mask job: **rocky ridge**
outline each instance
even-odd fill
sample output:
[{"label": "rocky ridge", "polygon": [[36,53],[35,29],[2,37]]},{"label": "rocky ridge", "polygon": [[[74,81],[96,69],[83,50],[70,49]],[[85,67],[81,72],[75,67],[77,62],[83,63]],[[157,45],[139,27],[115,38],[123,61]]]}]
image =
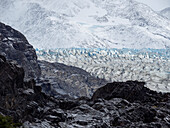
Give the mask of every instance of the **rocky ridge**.
[{"label": "rocky ridge", "polygon": [[24,35],[9,26],[4,24],[0,22],[0,55],[6,56],[5,57],[9,60],[11,60],[15,61],[24,68],[25,72],[25,78],[32,78],[39,77],[41,73],[40,68],[37,61],[37,58],[35,50],[32,45],[30,45]]},{"label": "rocky ridge", "polygon": [[[38,61],[39,66],[40,64],[41,72],[41,76],[40,78],[36,80],[37,84],[37,85],[41,86],[44,92],[49,95],[57,97],[61,95],[70,95],[68,96],[73,97],[79,97],[84,96],[91,97],[97,88],[98,88],[105,85],[108,82],[104,79],[96,78],[89,73],[82,69],[76,67],[64,65],[65,64],[54,62],[56,63],[52,63],[44,61]],[[60,95],[56,95],[59,94],[61,94]]]},{"label": "rocky ridge", "polygon": [[41,92],[41,87],[35,85],[35,81],[33,80],[25,82],[24,79],[24,72],[23,68],[19,67],[15,64],[11,62],[6,61],[5,57],[0,56],[0,102],[1,100],[0,109],[0,114],[7,115],[13,117],[14,121],[23,123],[24,127],[29,128],[38,128],[36,127],[44,128],[63,127],[78,128],[84,127],[89,128],[108,128],[115,127],[119,128],[121,127],[134,128],[132,127],[141,128],[151,127],[158,128],[168,128],[170,124],[170,94],[168,93],[163,94],[152,91],[144,87],[144,82],[131,81],[125,82],[116,82],[108,84],[105,86],[100,88],[96,91],[91,99],[86,97],[82,97],[77,99],[65,98],[60,98],[56,99],[48,96]]}]

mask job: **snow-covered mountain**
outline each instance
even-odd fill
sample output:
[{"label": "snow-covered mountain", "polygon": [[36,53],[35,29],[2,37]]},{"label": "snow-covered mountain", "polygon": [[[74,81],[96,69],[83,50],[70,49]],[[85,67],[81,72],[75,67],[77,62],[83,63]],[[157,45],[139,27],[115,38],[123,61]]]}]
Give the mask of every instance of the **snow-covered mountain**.
[{"label": "snow-covered mountain", "polygon": [[170,7],[164,9],[159,13],[170,20]]},{"label": "snow-covered mountain", "polygon": [[0,21],[1,21],[10,25],[24,33],[31,44],[36,48],[61,48],[80,47],[89,48],[93,47],[112,48],[157,48],[166,48],[170,47],[170,24],[169,20],[161,16],[146,5],[137,2],[133,0],[1,0],[0,5]]},{"label": "snow-covered mountain", "polygon": [[38,50],[37,48],[37,53],[38,59],[53,62],[57,62],[81,68],[85,70],[90,73],[94,76],[101,78],[103,78],[111,82],[116,81],[122,81],[133,80],[144,81],[147,83],[146,86],[153,90],[165,92],[170,92],[170,50],[168,49],[143,49],[139,50],[131,49],[95,49],[89,48],[91,49],[86,49],[82,48],[76,49],[72,48],[74,49],[67,49],[45,50]]}]

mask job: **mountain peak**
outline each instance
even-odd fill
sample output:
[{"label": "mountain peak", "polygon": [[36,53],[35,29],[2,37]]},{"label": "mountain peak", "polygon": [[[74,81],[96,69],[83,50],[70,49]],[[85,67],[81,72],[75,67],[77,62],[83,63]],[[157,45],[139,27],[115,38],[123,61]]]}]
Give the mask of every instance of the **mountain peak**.
[{"label": "mountain peak", "polygon": [[35,48],[47,49],[56,48],[64,48],[79,47],[92,48],[96,47],[103,48],[135,48],[139,49],[144,48],[165,48],[170,47],[170,25],[169,20],[159,15],[146,5],[132,0],[82,0],[68,0],[70,1],[62,0],[63,1],[57,0],[55,1],[51,0],[47,1],[43,0],[29,0],[31,1],[23,0],[21,1],[17,0],[13,0],[11,3],[4,0],[0,5],[0,10],[2,13],[0,17],[2,21],[16,28],[26,35],[27,39],[32,43]]}]

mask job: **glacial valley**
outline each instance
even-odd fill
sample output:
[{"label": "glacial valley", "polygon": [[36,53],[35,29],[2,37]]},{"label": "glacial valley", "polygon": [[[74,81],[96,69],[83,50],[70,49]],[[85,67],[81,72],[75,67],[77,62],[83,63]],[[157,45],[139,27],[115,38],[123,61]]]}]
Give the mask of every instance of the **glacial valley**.
[{"label": "glacial valley", "polygon": [[135,80],[144,81],[147,83],[146,86],[153,90],[164,92],[169,92],[170,90],[170,50],[168,49],[144,49],[140,50],[130,49],[93,49],[74,48],[70,49],[66,49],[46,50],[36,50],[39,60],[45,60],[51,62],[57,62],[81,68],[85,70],[95,77],[106,79],[106,80],[111,82],[116,81],[120,81]]}]

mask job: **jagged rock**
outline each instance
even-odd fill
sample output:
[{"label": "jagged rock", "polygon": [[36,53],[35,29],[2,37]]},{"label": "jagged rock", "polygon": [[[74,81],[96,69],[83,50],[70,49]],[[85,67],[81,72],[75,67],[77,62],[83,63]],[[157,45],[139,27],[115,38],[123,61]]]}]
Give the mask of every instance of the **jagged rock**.
[{"label": "jagged rock", "polygon": [[0,55],[6,56],[5,57],[9,60],[14,60],[20,65],[24,68],[25,72],[25,78],[32,78],[39,77],[41,73],[40,68],[37,62],[37,58],[36,53],[32,45],[30,45],[24,35],[9,26],[6,25],[0,22]]},{"label": "jagged rock", "polygon": [[16,88],[23,88],[23,84],[24,72],[23,68],[20,68],[16,65],[12,63],[8,63],[5,61],[7,60],[3,58],[5,57],[0,56],[0,70],[1,68],[0,75],[0,81],[1,85],[0,94],[4,96],[5,96],[9,93],[10,94],[16,95],[15,94],[17,90]]},{"label": "jagged rock", "polygon": [[[35,81],[31,80],[26,82],[24,80],[24,69],[21,67],[11,62],[12,63],[7,62],[4,57],[0,55],[0,102],[1,100],[0,108],[0,112],[5,115],[7,115],[13,117],[14,121],[23,123],[26,121],[34,122],[38,119],[43,120],[49,115],[44,115],[42,110],[47,107],[48,107],[48,102],[50,102],[50,97],[46,96],[45,94],[41,92],[41,87],[35,85]],[[61,118],[61,117],[60,113],[57,118]],[[51,115],[53,112],[52,110],[49,114]],[[47,119],[50,121],[53,119],[49,118]]]},{"label": "jagged rock", "polygon": [[1,100],[0,109],[0,114],[7,115],[13,117],[14,121],[23,123],[23,126],[27,128],[33,127],[40,128],[52,128],[56,127],[63,128],[85,128],[111,128],[113,127],[118,128],[122,127],[127,128],[144,128],[148,127],[159,128],[169,128],[170,114],[170,93],[163,94],[152,91],[144,87],[144,82],[131,81],[125,82],[117,82],[111,83],[97,90],[94,94],[92,100],[87,97],[82,97],[77,99],[61,97],[56,99],[54,97],[50,97],[45,94],[41,92],[41,87],[35,85],[35,81],[33,80],[25,82],[24,79],[24,70],[20,67],[13,63],[6,62],[4,57],[0,56],[0,102]]},{"label": "jagged rock", "polygon": [[153,102],[158,101],[169,98],[165,95],[167,94],[163,95],[162,93],[158,93],[154,91],[152,91],[145,87],[145,82],[132,81],[128,81],[126,82],[117,82],[109,83],[105,86],[102,87],[98,89],[97,90],[92,97],[93,102],[94,101],[99,98],[107,99],[108,100],[114,98],[122,98],[132,102],[136,101],[145,102]]}]

